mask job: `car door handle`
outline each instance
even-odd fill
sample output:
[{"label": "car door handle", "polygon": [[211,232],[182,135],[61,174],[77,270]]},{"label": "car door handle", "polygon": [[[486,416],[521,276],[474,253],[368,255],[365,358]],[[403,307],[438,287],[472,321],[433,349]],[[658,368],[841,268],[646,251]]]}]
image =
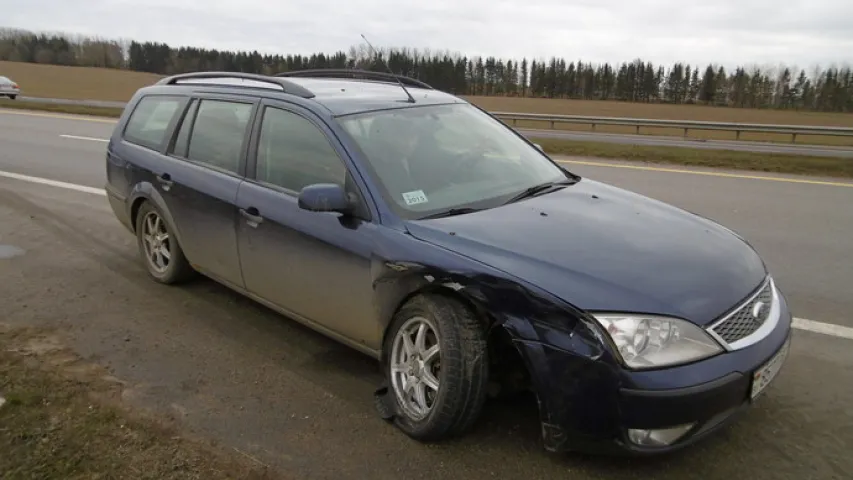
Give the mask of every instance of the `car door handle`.
[{"label": "car door handle", "polygon": [[247,219],[249,225],[254,228],[264,220],[262,216],[260,216],[258,210],[254,207],[250,207],[247,209],[240,209],[240,213],[243,217]]},{"label": "car door handle", "polygon": [[168,190],[173,184],[174,183],[171,179],[170,175],[168,173],[164,173],[161,175],[157,175],[156,180],[163,186],[164,190]]}]

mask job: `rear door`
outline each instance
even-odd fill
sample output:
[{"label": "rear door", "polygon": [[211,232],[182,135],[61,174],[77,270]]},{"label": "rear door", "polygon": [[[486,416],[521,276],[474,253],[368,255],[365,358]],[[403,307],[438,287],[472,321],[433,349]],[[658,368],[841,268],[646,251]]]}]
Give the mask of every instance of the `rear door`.
[{"label": "rear door", "polygon": [[175,95],[148,94],[142,97],[134,104],[125,124],[116,131],[107,150],[107,164],[106,173],[109,190],[122,196],[131,195],[145,186],[155,184],[157,175],[165,168],[168,160],[163,154],[174,128],[189,100],[187,96]]},{"label": "rear door", "polygon": [[[304,109],[284,103],[264,100],[256,123],[249,163],[252,167],[239,191],[237,205],[247,215],[241,218],[237,227],[241,264],[247,290],[265,300],[329,333],[346,338],[355,344],[377,350],[381,331],[373,305],[373,288],[370,268],[376,230],[363,196],[345,162],[345,152],[323,121]],[[316,183],[336,183],[345,187],[360,206],[356,217],[327,212],[311,212],[298,207],[298,195],[303,187]]]},{"label": "rear door", "polygon": [[239,287],[244,287],[238,256],[236,225],[238,214],[235,203],[239,187],[244,178],[248,133],[255,114],[257,100],[237,96],[217,95],[213,96],[196,96],[191,99],[167,149],[163,168],[156,172],[156,186],[161,192],[179,230],[182,246],[188,259],[193,266],[221,282]]}]

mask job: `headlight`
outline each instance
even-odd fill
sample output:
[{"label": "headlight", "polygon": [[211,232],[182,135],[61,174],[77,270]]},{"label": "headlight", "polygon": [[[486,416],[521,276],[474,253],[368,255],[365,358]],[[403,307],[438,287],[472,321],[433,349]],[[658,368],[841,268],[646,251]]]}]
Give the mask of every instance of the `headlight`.
[{"label": "headlight", "polygon": [[605,314],[596,314],[595,317],[611,337],[625,363],[631,368],[644,369],[677,365],[709,357],[723,351],[722,347],[700,327],[680,319],[652,316]]}]

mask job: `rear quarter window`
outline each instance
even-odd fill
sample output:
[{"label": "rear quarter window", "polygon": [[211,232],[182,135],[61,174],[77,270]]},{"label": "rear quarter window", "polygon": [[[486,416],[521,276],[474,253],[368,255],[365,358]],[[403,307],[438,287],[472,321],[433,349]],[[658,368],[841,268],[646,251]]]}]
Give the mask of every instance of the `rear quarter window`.
[{"label": "rear quarter window", "polygon": [[150,149],[159,150],[165,139],[169,125],[183,103],[183,99],[178,97],[150,96],[141,99],[131,114],[124,131],[124,140]]}]

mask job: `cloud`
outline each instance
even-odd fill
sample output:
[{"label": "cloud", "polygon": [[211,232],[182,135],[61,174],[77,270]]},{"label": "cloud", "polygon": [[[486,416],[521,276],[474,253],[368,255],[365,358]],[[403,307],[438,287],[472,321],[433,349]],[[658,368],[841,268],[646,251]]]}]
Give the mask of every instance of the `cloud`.
[{"label": "cloud", "polygon": [[702,4],[671,0],[512,0],[433,0],[416,4],[387,0],[285,0],[277,3],[264,0],[94,0],[80,3],[63,0],[29,0],[4,11],[3,26],[96,35],[104,37],[159,41],[171,44],[288,54],[344,51],[361,42],[361,32],[376,46],[398,46],[510,58],[545,58],[556,56],[572,60],[615,63],[639,58],[656,63],[670,64],[678,60],[701,66],[711,62],[731,68],[737,65],[795,65],[805,69],[817,63],[824,66],[853,63],[853,29],[848,26],[853,14],[853,3],[848,0],[720,0]]}]

